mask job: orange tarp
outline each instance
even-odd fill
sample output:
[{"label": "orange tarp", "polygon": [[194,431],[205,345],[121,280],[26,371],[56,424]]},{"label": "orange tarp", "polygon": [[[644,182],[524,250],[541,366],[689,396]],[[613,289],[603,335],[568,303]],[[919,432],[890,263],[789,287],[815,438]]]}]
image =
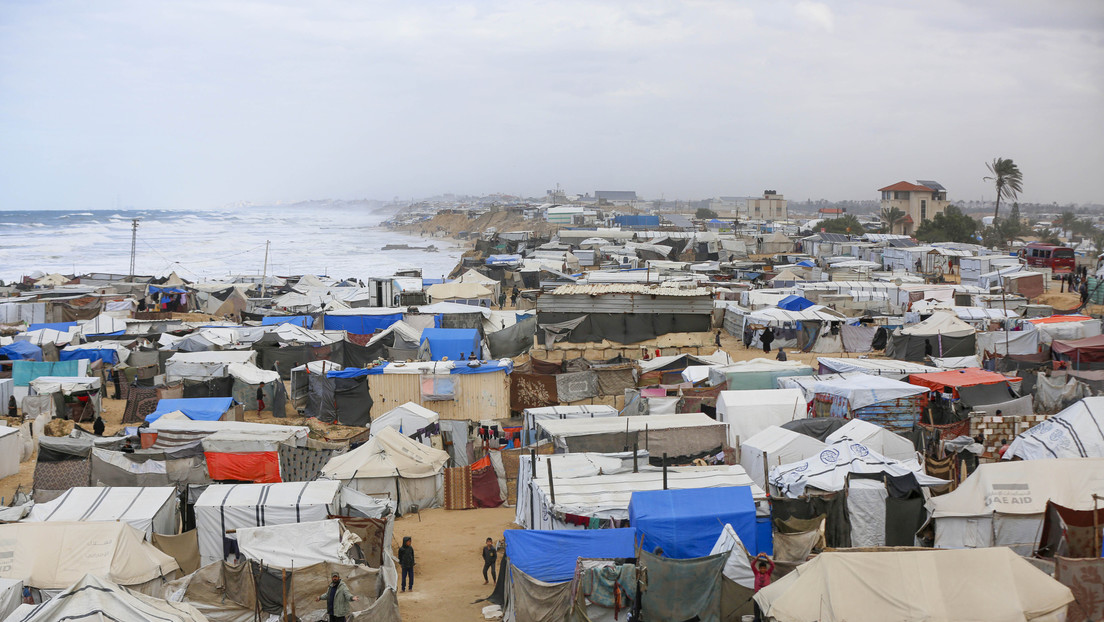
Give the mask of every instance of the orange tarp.
[{"label": "orange tarp", "polygon": [[909,383],[920,386],[928,387],[936,391],[945,392],[947,388],[951,388],[953,393],[957,398],[957,389],[961,387],[992,384],[996,384],[1004,382],[1018,384],[1022,379],[1014,377],[1007,377],[999,373],[991,372],[975,367],[958,370],[909,375]]},{"label": "orange tarp", "polygon": [[1069,322],[1079,322],[1093,319],[1092,317],[1081,315],[1053,315],[1048,317],[1029,319],[1027,321],[1033,324],[1045,324]]}]

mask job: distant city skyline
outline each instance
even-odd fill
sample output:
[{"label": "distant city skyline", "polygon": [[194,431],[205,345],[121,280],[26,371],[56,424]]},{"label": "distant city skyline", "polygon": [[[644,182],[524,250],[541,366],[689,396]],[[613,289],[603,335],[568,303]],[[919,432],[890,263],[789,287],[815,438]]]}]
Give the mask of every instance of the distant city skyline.
[{"label": "distant city skyline", "polygon": [[774,189],[792,200],[875,200],[878,188],[900,181],[938,180],[952,201],[993,200],[985,163],[997,157],[1012,158],[1024,172],[1022,202],[1104,204],[1104,3],[1081,0],[948,0],[889,4],[872,0],[705,1],[516,3],[503,0],[297,3],[284,0],[194,0],[184,3],[60,0],[48,3],[6,3],[0,20],[0,209],[113,209],[118,204],[154,209],[214,209],[244,201],[270,205],[324,197],[425,197],[447,192],[481,195],[499,191],[539,197],[559,183],[570,192],[631,188],[644,197],[688,200]]}]

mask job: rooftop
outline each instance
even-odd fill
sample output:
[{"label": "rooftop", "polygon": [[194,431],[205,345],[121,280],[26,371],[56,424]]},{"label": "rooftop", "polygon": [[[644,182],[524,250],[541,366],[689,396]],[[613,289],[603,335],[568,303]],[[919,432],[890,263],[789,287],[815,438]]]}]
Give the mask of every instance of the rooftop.
[{"label": "rooftop", "polygon": [[884,188],[879,189],[879,192],[894,191],[927,192],[936,192],[933,188],[926,186],[914,184],[904,181],[900,181]]},{"label": "rooftop", "polygon": [[678,287],[667,285],[654,285],[627,283],[609,283],[607,284],[577,285],[563,285],[550,292],[554,295],[590,295],[594,296],[608,294],[639,294],[661,296],[694,297],[703,296],[712,297],[711,289],[698,287]]}]

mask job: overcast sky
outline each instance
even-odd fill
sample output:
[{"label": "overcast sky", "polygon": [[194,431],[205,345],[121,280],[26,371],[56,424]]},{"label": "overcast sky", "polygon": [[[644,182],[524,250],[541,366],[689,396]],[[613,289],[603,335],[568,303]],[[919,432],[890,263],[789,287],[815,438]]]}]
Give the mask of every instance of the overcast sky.
[{"label": "overcast sky", "polygon": [[1024,201],[1104,202],[1104,1],[927,0],[923,2],[703,1],[410,1],[35,1],[0,0],[0,209],[113,209],[117,202],[142,208],[210,208],[240,201],[269,202],[324,198],[410,198],[445,192],[539,195],[559,182],[569,193],[621,188],[667,199],[756,194],[772,188],[792,199],[877,199],[877,188],[900,180],[935,179],[947,187],[951,200],[992,199],[983,164],[997,156],[1013,158],[1024,172]]}]

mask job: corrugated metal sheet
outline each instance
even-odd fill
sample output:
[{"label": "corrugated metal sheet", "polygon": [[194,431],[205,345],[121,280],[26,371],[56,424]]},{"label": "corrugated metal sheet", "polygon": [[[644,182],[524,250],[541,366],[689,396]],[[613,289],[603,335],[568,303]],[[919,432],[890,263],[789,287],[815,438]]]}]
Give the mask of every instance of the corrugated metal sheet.
[{"label": "corrugated metal sheet", "polygon": [[[898,434],[909,431],[913,428],[919,417],[926,400],[926,394],[918,394],[912,396],[881,402],[851,411],[851,418],[860,419],[877,425]],[[829,416],[829,410],[831,406],[831,396],[824,394],[815,394],[814,407],[815,416]]]},{"label": "corrugated metal sheet", "polygon": [[487,373],[483,374],[455,374],[450,377],[457,382],[456,396],[454,400],[442,401],[423,401],[421,391],[421,376],[417,374],[381,374],[368,376],[369,391],[374,402],[373,415],[377,416],[408,401],[417,403],[439,414],[441,419],[478,421],[484,419],[505,419],[510,417],[509,404],[509,382],[506,373]]}]

